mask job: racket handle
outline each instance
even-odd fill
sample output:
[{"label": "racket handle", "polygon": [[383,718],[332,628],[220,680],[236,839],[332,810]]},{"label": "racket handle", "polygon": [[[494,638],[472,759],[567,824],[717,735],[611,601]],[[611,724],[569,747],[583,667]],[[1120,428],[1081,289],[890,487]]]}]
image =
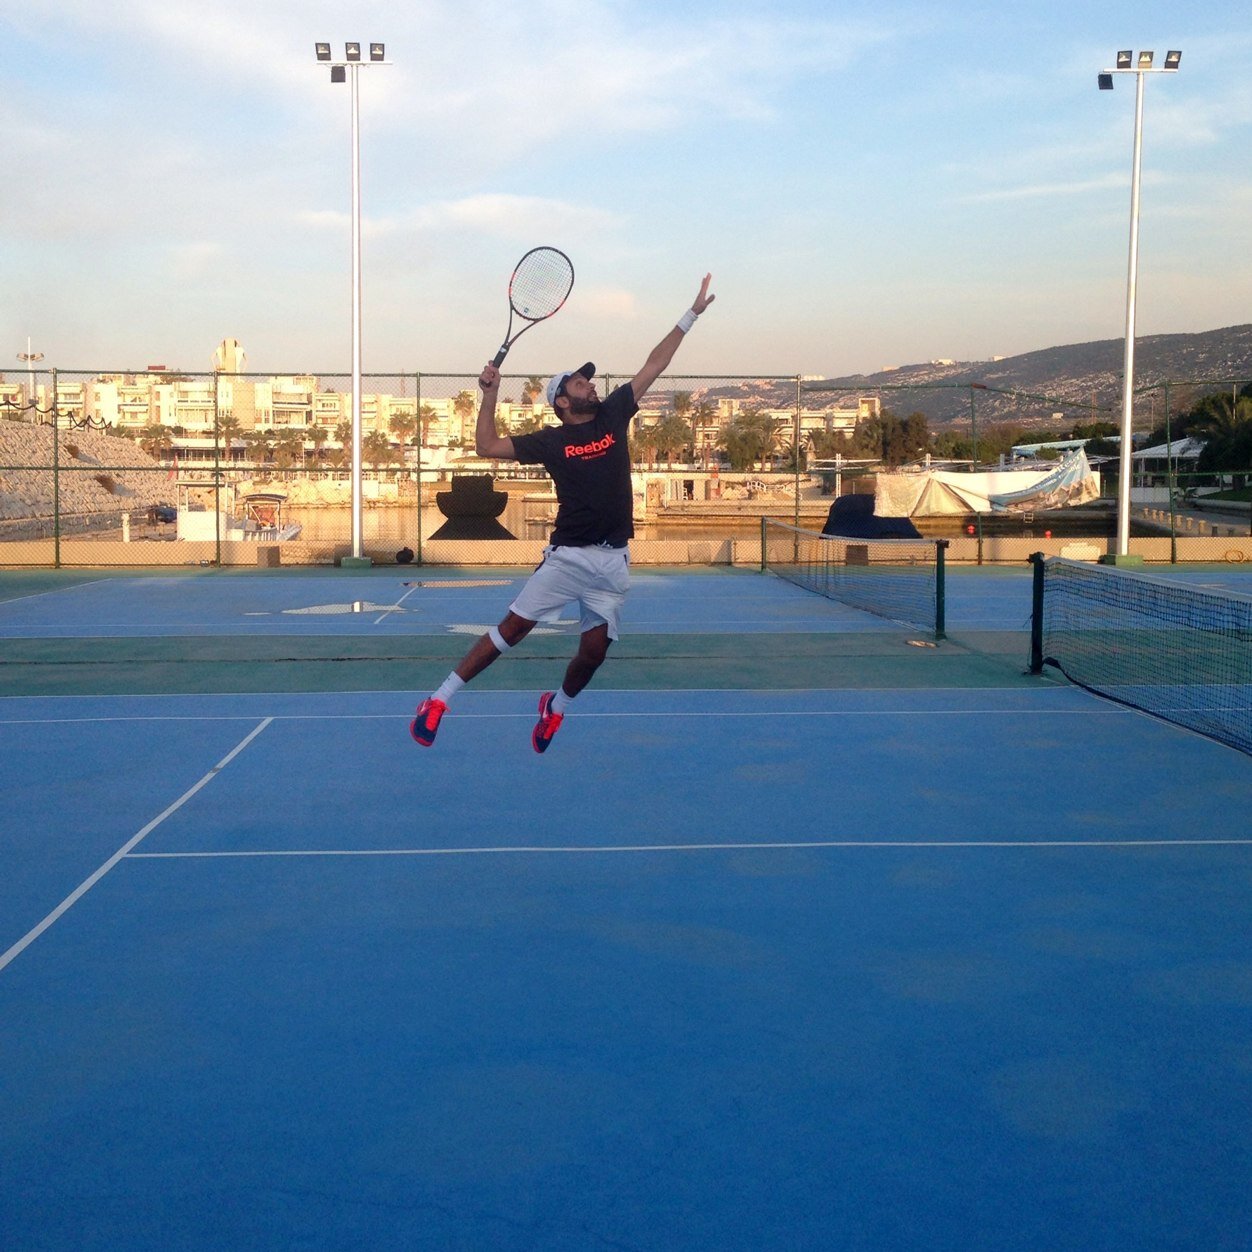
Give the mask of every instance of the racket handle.
[{"label": "racket handle", "polygon": [[500,349],[493,359],[492,364],[498,368],[505,358],[509,350],[510,345],[506,343]]}]

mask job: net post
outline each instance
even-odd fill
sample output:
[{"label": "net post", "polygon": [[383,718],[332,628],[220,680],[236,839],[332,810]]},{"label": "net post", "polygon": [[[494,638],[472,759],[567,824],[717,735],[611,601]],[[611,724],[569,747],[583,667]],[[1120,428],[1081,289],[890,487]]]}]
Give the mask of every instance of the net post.
[{"label": "net post", "polygon": [[1040,675],[1043,671],[1043,627],[1045,558],[1043,552],[1037,552],[1030,555],[1029,560],[1033,566],[1030,659],[1028,672],[1032,675]]},{"label": "net post", "polygon": [[950,541],[946,539],[935,540],[936,556],[936,599],[935,640],[942,640],[946,638],[946,562],[945,555]]},{"label": "net post", "polygon": [[762,516],[760,526],[760,572],[767,572],[767,517]]}]

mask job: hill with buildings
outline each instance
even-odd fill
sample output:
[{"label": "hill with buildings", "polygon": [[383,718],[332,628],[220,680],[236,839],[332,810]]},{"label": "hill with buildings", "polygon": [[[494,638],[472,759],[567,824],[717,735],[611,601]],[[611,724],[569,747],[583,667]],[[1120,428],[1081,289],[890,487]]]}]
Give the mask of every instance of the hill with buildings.
[{"label": "hill with buildings", "polygon": [[[827,379],[806,379],[802,385],[805,406],[846,405],[862,394],[880,394],[883,406],[902,416],[920,411],[933,428],[970,422],[971,385],[985,389],[974,392],[978,423],[1010,422],[1024,426],[1056,426],[1091,420],[1115,420],[1120,412],[1124,339],[1106,340],[1049,348],[989,361],[964,362],[940,361],[889,368],[875,373]],[[1199,333],[1146,336],[1136,340],[1135,381],[1137,394],[1156,387],[1157,395],[1145,395],[1139,406],[1146,422],[1150,413],[1163,414],[1163,383],[1171,384],[1171,411],[1192,403],[1196,394],[1218,389],[1222,383],[1252,381],[1252,323]],[[790,380],[762,380],[715,388],[710,398],[731,397],[772,409],[795,403],[795,383]]]}]

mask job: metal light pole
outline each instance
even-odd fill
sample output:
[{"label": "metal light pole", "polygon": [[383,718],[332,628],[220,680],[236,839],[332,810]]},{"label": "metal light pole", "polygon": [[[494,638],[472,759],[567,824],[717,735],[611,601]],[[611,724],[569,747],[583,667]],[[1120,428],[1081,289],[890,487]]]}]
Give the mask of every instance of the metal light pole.
[{"label": "metal light pole", "polygon": [[35,407],[34,378],[34,363],[44,359],[44,353],[32,351],[31,339],[28,335],[27,352],[17,354],[17,359],[25,362],[27,367],[28,383],[26,396],[27,404],[33,414]]},{"label": "metal light pole", "polygon": [[1121,423],[1120,428],[1118,512],[1116,558],[1128,558],[1132,472],[1132,433],[1136,298],[1144,78],[1147,73],[1173,73],[1179,69],[1181,51],[1168,51],[1163,69],[1153,70],[1154,52],[1141,50],[1136,57],[1129,49],[1117,52],[1116,69],[1102,71],[1098,76],[1099,90],[1112,90],[1114,73],[1133,73],[1136,77],[1136,98],[1132,169],[1131,202]]},{"label": "metal light pole", "polygon": [[361,250],[359,100],[358,71],[364,65],[386,65],[383,43],[369,43],[369,62],[361,62],[361,44],[354,42],[345,43],[345,60],[333,62],[330,43],[315,43],[317,61],[330,64],[332,83],[351,81],[351,240],[352,262],[352,454],[351,469],[352,557],[355,562],[363,560],[362,492],[361,481],[362,457],[361,336]]}]

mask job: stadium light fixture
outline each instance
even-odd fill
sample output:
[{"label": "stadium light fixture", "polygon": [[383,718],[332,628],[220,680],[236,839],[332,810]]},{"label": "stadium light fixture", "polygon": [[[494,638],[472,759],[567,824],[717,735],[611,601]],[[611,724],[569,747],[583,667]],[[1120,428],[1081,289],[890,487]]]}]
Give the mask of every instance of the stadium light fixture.
[{"label": "stadium light fixture", "polygon": [[[369,43],[369,62],[362,62],[360,42],[347,42],[345,46],[345,61],[331,63],[331,83],[345,82],[351,70],[351,228],[352,276],[352,456],[351,467],[352,527],[352,556],[356,561],[363,558],[362,475],[361,294],[362,290],[359,92],[359,70],[365,66],[386,65],[383,43]],[[318,42],[315,46],[318,61],[324,63],[331,59],[331,44]]]},{"label": "stadium light fixture", "polygon": [[1114,560],[1128,557],[1131,483],[1136,295],[1137,284],[1144,79],[1146,74],[1175,73],[1179,67],[1182,51],[1172,50],[1167,53],[1163,69],[1153,69],[1154,52],[1140,51],[1136,62],[1132,50],[1117,51],[1115,68],[1102,70],[1098,75],[1098,89],[1112,90],[1114,74],[1130,73],[1136,76],[1136,96],[1131,185],[1130,232],[1128,264],[1122,405],[1120,429],[1117,545]]}]

